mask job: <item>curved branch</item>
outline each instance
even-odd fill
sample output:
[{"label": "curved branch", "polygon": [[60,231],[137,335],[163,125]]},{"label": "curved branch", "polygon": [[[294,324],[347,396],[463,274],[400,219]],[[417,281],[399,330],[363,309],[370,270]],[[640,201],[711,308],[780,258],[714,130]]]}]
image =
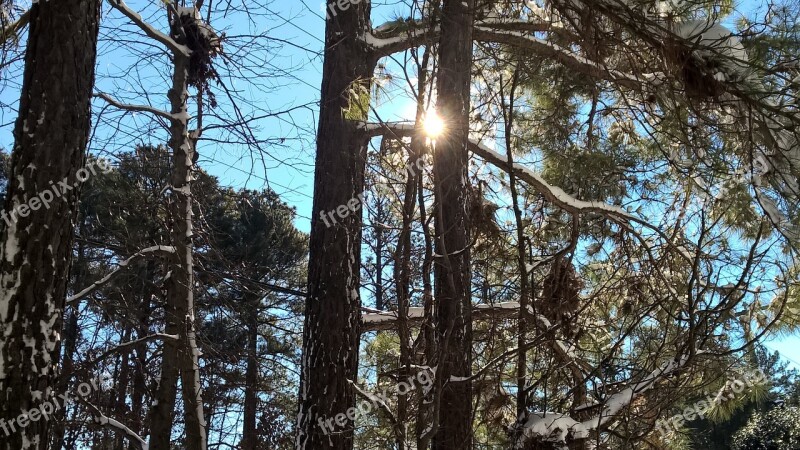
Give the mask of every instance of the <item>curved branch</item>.
[{"label": "curved branch", "polygon": [[93,283],[89,286],[73,296],[67,298],[66,304],[72,304],[77,302],[101,286],[107,283],[130,265],[135,260],[156,254],[174,254],[176,251],[174,247],[170,246],[154,246],[139,251],[127,259],[119,263],[117,268],[99,280]]},{"label": "curved branch", "polygon": [[93,417],[93,421],[100,426],[121,432],[126,435],[131,442],[140,450],[148,450],[149,446],[144,439],[132,430],[123,424],[105,415],[95,406],[87,401],[83,400],[82,403],[90,410]]},{"label": "curved branch", "polygon": [[168,112],[157,108],[144,105],[135,105],[122,103],[105,93],[99,92],[93,94],[93,97],[100,98],[104,100],[108,103],[120,109],[131,111],[146,112],[171,120],[177,119],[174,115]]}]

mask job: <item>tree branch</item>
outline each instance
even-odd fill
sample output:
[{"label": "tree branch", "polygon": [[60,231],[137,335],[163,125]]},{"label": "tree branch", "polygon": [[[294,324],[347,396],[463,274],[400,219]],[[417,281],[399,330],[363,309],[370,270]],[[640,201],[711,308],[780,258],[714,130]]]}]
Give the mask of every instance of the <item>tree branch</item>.
[{"label": "tree branch", "polygon": [[87,401],[82,400],[82,403],[92,412],[94,423],[107,428],[124,433],[133,444],[140,450],[148,450],[149,446],[145,440],[125,425],[105,415],[95,406]]},{"label": "tree branch", "polygon": [[169,36],[159,31],[151,25],[144,21],[142,17],[128,6],[123,0],[109,0],[110,4],[121,12],[143,31],[148,36],[163,44],[174,53],[183,55],[189,58],[191,51],[188,47],[179,44]]},{"label": "tree branch", "polygon": [[171,246],[154,246],[139,251],[124,261],[120,262],[117,268],[102,278],[73,296],[66,299],[66,304],[72,304],[77,302],[101,286],[107,283],[131,264],[135,260],[154,254],[174,254],[176,250]]},{"label": "tree branch", "polygon": [[111,105],[124,110],[132,111],[147,112],[171,120],[177,119],[174,115],[166,111],[156,108],[144,105],[137,105],[121,103],[106,93],[94,93],[93,97],[101,98]]},{"label": "tree branch", "polygon": [[[397,312],[391,311],[382,311],[366,308],[362,308],[363,312],[361,316],[362,320],[361,332],[392,330],[396,328],[398,323],[398,319]],[[519,308],[519,302],[504,302],[492,304],[482,304],[474,306],[472,314],[473,320],[499,319],[512,318],[517,317]],[[424,307],[412,307],[408,309],[408,316],[407,321],[409,325],[415,324],[418,325],[424,320]]]}]

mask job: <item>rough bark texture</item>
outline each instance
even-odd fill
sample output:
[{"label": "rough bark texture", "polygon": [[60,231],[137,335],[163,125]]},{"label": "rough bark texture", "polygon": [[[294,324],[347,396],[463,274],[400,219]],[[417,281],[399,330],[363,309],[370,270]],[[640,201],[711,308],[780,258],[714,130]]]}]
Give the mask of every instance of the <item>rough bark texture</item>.
[{"label": "rough bark texture", "polygon": [[187,121],[188,79],[189,57],[179,54],[173,54],[174,68],[172,86],[168,94],[171,106],[171,112],[176,118],[171,120],[172,178],[172,196],[169,210],[171,221],[170,237],[176,251],[171,261],[171,276],[167,282],[166,319],[166,333],[178,335],[178,341],[170,339],[165,341],[162,359],[162,374],[151,423],[152,438],[150,448],[154,450],[169,449],[176,390],[175,386],[178,376],[181,382],[187,448],[202,450],[206,448],[207,441],[199,371],[199,353],[196,340],[194,300],[192,196],[191,185],[195,143],[190,134]]},{"label": "rough bark texture", "polygon": [[[0,239],[0,419],[4,425],[14,419],[16,431],[9,430],[9,437],[0,427],[0,449],[46,449],[49,421],[39,420],[21,428],[17,420],[21,413],[36,407],[54,392],[53,364],[57,361],[67,278],[72,254],[73,231],[78,195],[76,175],[83,165],[90,127],[90,100],[93,86],[100,5],[99,0],[61,0],[34,3],[30,17],[30,28],[25,59],[25,70],[18,117],[14,129],[14,144],[8,190],[3,212],[8,221]],[[40,201],[29,202],[44,191],[54,192],[51,183],[57,184],[66,179],[70,188],[45,208]],[[18,209],[25,205],[37,208],[33,210]]]},{"label": "rough bark texture", "polygon": [[314,199],[310,245],[308,292],[306,303],[297,441],[296,449],[351,449],[353,444],[353,423],[348,420],[345,426],[325,431],[320,424],[342,414],[355,405],[354,391],[349,381],[356,378],[359,340],[360,276],[360,258],[362,211],[361,206],[342,219],[335,213],[327,218],[328,226],[320,216],[348,204],[363,193],[366,152],[366,138],[359,132],[357,120],[366,120],[369,101],[369,81],[373,74],[375,62],[366,45],[357,38],[369,25],[370,2],[365,0],[344,10],[338,10],[326,22],[326,40],[317,146]]},{"label": "rough bark texture", "polygon": [[438,112],[446,124],[446,129],[434,148],[434,178],[437,209],[435,220],[437,238],[436,253],[444,256],[436,260],[435,270],[437,311],[437,333],[440,344],[437,386],[441,386],[440,413],[438,430],[433,441],[433,448],[438,450],[471,448],[472,436],[472,390],[469,382],[449,382],[451,376],[469,376],[471,369],[471,303],[470,230],[468,164],[468,124],[470,101],[470,76],[472,60],[472,28],[474,0],[445,0],[442,12],[437,107]]}]

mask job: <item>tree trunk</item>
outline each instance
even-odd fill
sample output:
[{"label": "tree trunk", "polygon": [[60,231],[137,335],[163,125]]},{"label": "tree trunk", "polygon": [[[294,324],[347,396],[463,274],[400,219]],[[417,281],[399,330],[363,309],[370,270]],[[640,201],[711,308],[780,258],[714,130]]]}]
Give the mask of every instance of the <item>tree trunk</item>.
[{"label": "tree trunk", "polygon": [[[120,355],[120,366],[118,376],[114,377],[115,383],[115,389],[116,399],[113,398],[113,393],[109,403],[113,408],[114,414],[114,418],[118,419],[127,417],[127,394],[131,376],[130,364],[131,354],[129,350],[125,348]],[[114,442],[113,449],[118,450],[125,450],[127,443],[127,437],[121,433],[117,433],[113,436]],[[121,342],[129,342],[133,333],[133,327],[126,321],[120,324],[125,327],[122,334]]]},{"label": "tree trunk", "polygon": [[179,376],[181,381],[186,437],[186,446],[190,449],[205,450],[207,443],[199,370],[199,353],[196,341],[194,303],[192,197],[191,190],[192,170],[195,143],[188,128],[187,92],[189,60],[187,56],[175,53],[173,57],[174,68],[172,86],[168,94],[171,106],[171,112],[176,118],[171,120],[171,133],[170,146],[173,152],[172,195],[170,206],[171,225],[170,234],[172,243],[176,251],[171,261],[171,276],[167,283],[166,315],[167,319],[167,333],[179,336],[177,341],[170,339],[165,341],[158,401],[151,425],[153,432],[152,450],[169,450],[176,389],[175,385]]},{"label": "tree trunk", "polygon": [[[433,240],[430,232],[424,194],[424,181],[421,175],[417,180],[417,199],[420,217],[420,223],[424,238],[424,253],[422,270],[424,319],[421,325],[420,333],[424,336],[424,360],[426,365],[433,365],[435,360],[438,346],[436,338],[433,284],[431,278],[431,274],[433,263]],[[432,437],[431,426],[436,420],[433,416],[436,411],[429,395],[420,395],[416,426],[417,450],[428,450]],[[422,79],[426,72],[421,72],[420,79]]]},{"label": "tree trunk", "polygon": [[[0,420],[2,425],[14,421],[16,431],[9,430],[9,436],[0,428],[0,449],[43,449],[47,447],[48,420],[31,421],[26,427],[19,427],[17,416],[37,406],[54,393],[54,364],[58,359],[66,287],[72,254],[73,232],[79,190],[77,176],[84,163],[91,118],[90,100],[93,86],[100,5],[99,0],[62,0],[34,3],[31,12],[22,91],[14,131],[14,143],[8,189],[2,216],[7,225],[0,236]],[[70,189],[58,190],[60,197],[49,196],[63,179]],[[50,197],[49,207],[42,201]]]},{"label": "tree trunk", "polygon": [[435,290],[438,307],[437,333],[440,344],[436,386],[440,389],[440,414],[437,433],[434,438],[433,448],[439,450],[458,450],[472,447],[472,390],[469,382],[450,382],[450,376],[467,377],[471,371],[472,326],[471,321],[470,212],[468,169],[468,142],[470,95],[470,77],[472,61],[472,28],[474,0],[445,0],[441,16],[442,28],[439,50],[439,65],[437,110],[447,127],[434,148],[434,181],[437,207],[436,220],[436,253],[442,256],[435,266]]},{"label": "tree trunk", "polygon": [[[527,405],[526,381],[527,367],[527,310],[530,291],[528,281],[528,277],[524,222],[518,193],[516,175],[514,171],[509,170],[509,186],[516,227],[517,265],[520,279],[519,284],[519,303],[517,347],[518,351],[516,371],[517,381],[516,407],[517,419],[524,424],[528,416]],[[500,93],[505,130],[506,155],[508,160],[509,167],[513,167],[513,130],[515,115],[515,96],[520,74],[520,67],[515,67],[512,79],[507,104],[503,90],[503,77],[500,78]]]},{"label": "tree trunk", "polygon": [[[169,339],[164,341],[162,349],[161,368],[158,387],[150,415],[150,450],[170,450],[172,438],[172,428],[174,416],[178,374],[176,356],[179,351],[179,342]],[[179,313],[169,300],[165,306],[165,334],[174,335],[179,334],[180,328]]]},{"label": "tree trunk", "polygon": [[258,381],[259,377],[257,348],[258,338],[258,310],[260,297],[248,293],[249,298],[245,300],[247,328],[246,369],[245,377],[244,398],[243,437],[240,450],[256,450],[258,441],[257,436],[257,415]]},{"label": "tree trunk", "polygon": [[[143,342],[135,347],[135,368],[131,398],[131,418],[129,428],[138,434],[142,434],[145,397],[147,389],[146,379],[148,347],[147,343]],[[137,340],[150,335],[151,295],[146,281],[140,282],[141,289],[141,301],[138,313],[137,334]],[[152,260],[148,260],[146,264],[140,271],[139,280],[151,280],[155,279],[156,263]]]},{"label": "tree trunk", "polygon": [[[336,414],[344,414],[355,405],[354,390],[349,382],[357,377],[360,317],[360,278],[362,203],[358,197],[363,194],[367,140],[358,127],[360,121],[367,120],[371,79],[376,63],[366,44],[358,38],[369,26],[370,1],[365,0],[344,10],[334,9],[326,23],[326,48],[324,61],[317,148],[308,281],[308,296],[306,300],[298,423],[296,449],[351,449],[353,444],[353,423],[348,420],[343,427],[335,424]],[[336,209],[347,208],[348,203],[354,207],[343,218],[336,214]],[[326,421],[334,427],[333,431],[325,425]]]}]

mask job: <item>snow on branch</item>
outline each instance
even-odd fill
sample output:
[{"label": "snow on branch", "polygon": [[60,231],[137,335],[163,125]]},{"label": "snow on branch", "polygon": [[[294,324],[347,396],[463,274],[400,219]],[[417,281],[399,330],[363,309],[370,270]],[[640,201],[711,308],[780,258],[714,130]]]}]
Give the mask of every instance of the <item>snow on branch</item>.
[{"label": "snow on branch", "polygon": [[434,26],[425,23],[413,28],[400,31],[392,28],[392,22],[378,27],[371,32],[367,32],[363,38],[364,42],[372,49],[374,56],[381,57],[386,56],[409,49],[416,46],[420,45],[427,40],[436,39],[440,33],[440,28],[438,25]]},{"label": "snow on branch", "polygon": [[107,283],[126,268],[134,261],[138,259],[157,254],[174,254],[177,250],[171,246],[154,246],[141,250],[125,260],[119,263],[118,267],[107,275],[76,294],[67,298],[66,303],[71,304],[75,303],[82,299],[101,286]]},{"label": "snow on branch", "polygon": [[[469,147],[472,152],[498,168],[507,171],[513,170],[520,179],[530,184],[548,200],[570,213],[593,212],[612,216],[618,218],[640,222],[640,220],[619,207],[596,201],[582,201],[571,196],[560,188],[549,184],[535,172],[520,164],[515,163],[510,167],[505,155],[499,153],[476,141],[469,141]],[[412,136],[415,132],[415,128],[412,122],[386,122],[384,123],[364,123],[361,127],[369,137],[382,136],[390,136],[398,138]]]},{"label": "snow on branch", "polygon": [[[438,24],[433,25],[428,22],[405,22],[391,21],[377,27],[363,37],[364,42],[373,50],[374,56],[381,57],[388,56],[423,44],[427,41],[439,39],[441,29]],[[557,25],[550,21],[540,21],[510,20],[506,18],[489,18],[476,23],[476,26],[497,31],[513,31],[529,33],[538,32],[553,32],[570,39],[577,38],[564,28]]]},{"label": "snow on branch", "polygon": [[664,379],[683,367],[688,361],[688,356],[683,356],[678,359],[670,360],[657,368],[646,377],[632,386],[610,396],[604,403],[605,406],[600,415],[585,421],[581,422],[581,426],[587,431],[596,430],[605,425],[617,415],[637,397],[648,390],[658,381]]},{"label": "snow on branch", "polygon": [[553,412],[535,412],[530,415],[527,421],[523,426],[519,444],[535,439],[562,444],[565,444],[568,436],[576,440],[588,439],[591,432],[596,431],[605,426],[642,394],[654,386],[656,382],[668,377],[681,368],[688,362],[688,357],[684,356],[678,359],[673,359],[663,364],[640,381],[625,389],[608,397],[603,403],[603,408],[600,414],[587,420],[580,422],[566,414]]},{"label": "snow on branch", "polygon": [[[473,320],[497,319],[512,318],[517,316],[520,306],[518,302],[500,302],[502,303],[474,305],[472,315]],[[362,332],[393,330],[397,326],[398,322],[397,312],[391,311],[368,310],[362,314]],[[408,310],[408,320],[409,324],[418,324],[422,322],[425,317],[423,307],[410,307]]]},{"label": "snow on branch", "polygon": [[499,168],[508,171],[513,170],[515,175],[532,186],[549,201],[568,212],[575,214],[582,212],[593,212],[630,221],[638,221],[638,219],[619,207],[596,201],[585,201],[577,199],[568,194],[559,187],[550,185],[539,175],[527,167],[513,162],[513,166],[509,166],[506,156],[495,151],[480,143],[471,141],[470,149],[473,153]]},{"label": "snow on branch", "polygon": [[123,0],[109,0],[110,4],[121,12],[143,31],[148,36],[164,45],[173,52],[187,57],[191,55],[191,51],[188,47],[179,44],[169,36],[158,30],[143,19],[140,14],[131,9]]},{"label": "snow on branch", "polygon": [[383,399],[365,390],[360,387],[352,380],[349,379],[347,380],[358,394],[373,404],[378,406],[387,416],[387,417],[392,424],[397,424],[397,419],[394,415],[389,405],[387,405]]},{"label": "snow on branch", "polygon": [[[561,34],[570,34],[567,30],[555,26],[549,22],[513,21],[494,19],[476,23],[472,37],[477,41],[506,44],[530,50],[543,57],[555,59],[566,67],[592,77],[607,80],[629,88],[638,88],[644,83],[660,85],[665,78],[663,73],[630,74],[608,68],[604,64],[585,58],[566,48],[536,37],[531,34],[535,32],[550,31]],[[439,26],[423,23],[401,26],[395,22],[390,22],[366,33],[362,39],[372,49],[374,56],[383,57],[420,45],[426,41],[437,38],[441,32]]]},{"label": "snow on branch", "polygon": [[[542,177],[527,167],[518,163],[509,163],[506,156],[497,152],[478,142],[470,140],[468,144],[471,152],[482,158],[487,162],[506,172],[514,171],[515,175],[522,181],[527,183],[537,191],[547,200],[562,209],[572,214],[589,213],[599,214],[633,231],[630,224],[636,223],[654,232],[675,248],[670,237],[658,227],[637,216],[630,213],[619,207],[598,201],[585,201],[577,199],[568,194],[559,187],[551,185],[545,181]],[[365,123],[360,126],[368,137],[387,136],[398,138],[413,136],[416,131],[412,123],[408,122],[385,122],[381,123]]]},{"label": "snow on branch", "polygon": [[93,421],[100,426],[124,433],[133,444],[140,450],[149,450],[149,445],[144,439],[132,430],[120,422],[105,415],[94,405],[84,400],[82,403],[90,410],[93,417]]},{"label": "snow on branch", "polygon": [[388,122],[366,123],[367,122],[361,124],[360,129],[365,133],[367,137],[387,136],[399,138],[412,136],[416,130],[415,122]]},{"label": "snow on branch", "polygon": [[523,48],[534,52],[543,57],[553,58],[568,68],[598,79],[604,79],[626,87],[633,88],[639,87],[643,82],[658,83],[662,77],[657,74],[634,75],[611,69],[598,62],[593,61],[546,40],[538,38],[522,31],[510,30],[499,30],[481,26],[476,26],[474,30],[474,38],[479,41],[501,43]]},{"label": "snow on branch", "polygon": [[176,116],[166,111],[156,108],[144,105],[135,105],[122,103],[105,93],[94,93],[93,96],[104,100],[108,103],[120,109],[131,111],[146,112],[171,120],[176,119]]},{"label": "snow on branch", "polygon": [[[564,341],[557,339],[550,340],[550,341],[555,352],[560,359],[569,365],[575,375],[586,375],[593,371],[591,366],[576,355],[572,348],[567,346]],[[532,307],[528,305],[528,312],[536,318],[537,324],[542,329],[546,331],[552,329],[553,327],[549,320],[544,316],[540,314],[535,314]]]},{"label": "snow on branch", "polygon": [[154,340],[173,340],[177,341],[181,338],[177,335],[161,333],[156,333],[135,340],[122,343],[115,346],[110,352],[118,351],[118,350],[137,345],[137,344]]},{"label": "snow on branch", "polygon": [[12,39],[17,37],[17,35],[24,27],[28,25],[30,18],[31,11],[32,10],[28,9],[15,21],[11,23],[4,26],[0,32],[0,42],[5,43]]}]

